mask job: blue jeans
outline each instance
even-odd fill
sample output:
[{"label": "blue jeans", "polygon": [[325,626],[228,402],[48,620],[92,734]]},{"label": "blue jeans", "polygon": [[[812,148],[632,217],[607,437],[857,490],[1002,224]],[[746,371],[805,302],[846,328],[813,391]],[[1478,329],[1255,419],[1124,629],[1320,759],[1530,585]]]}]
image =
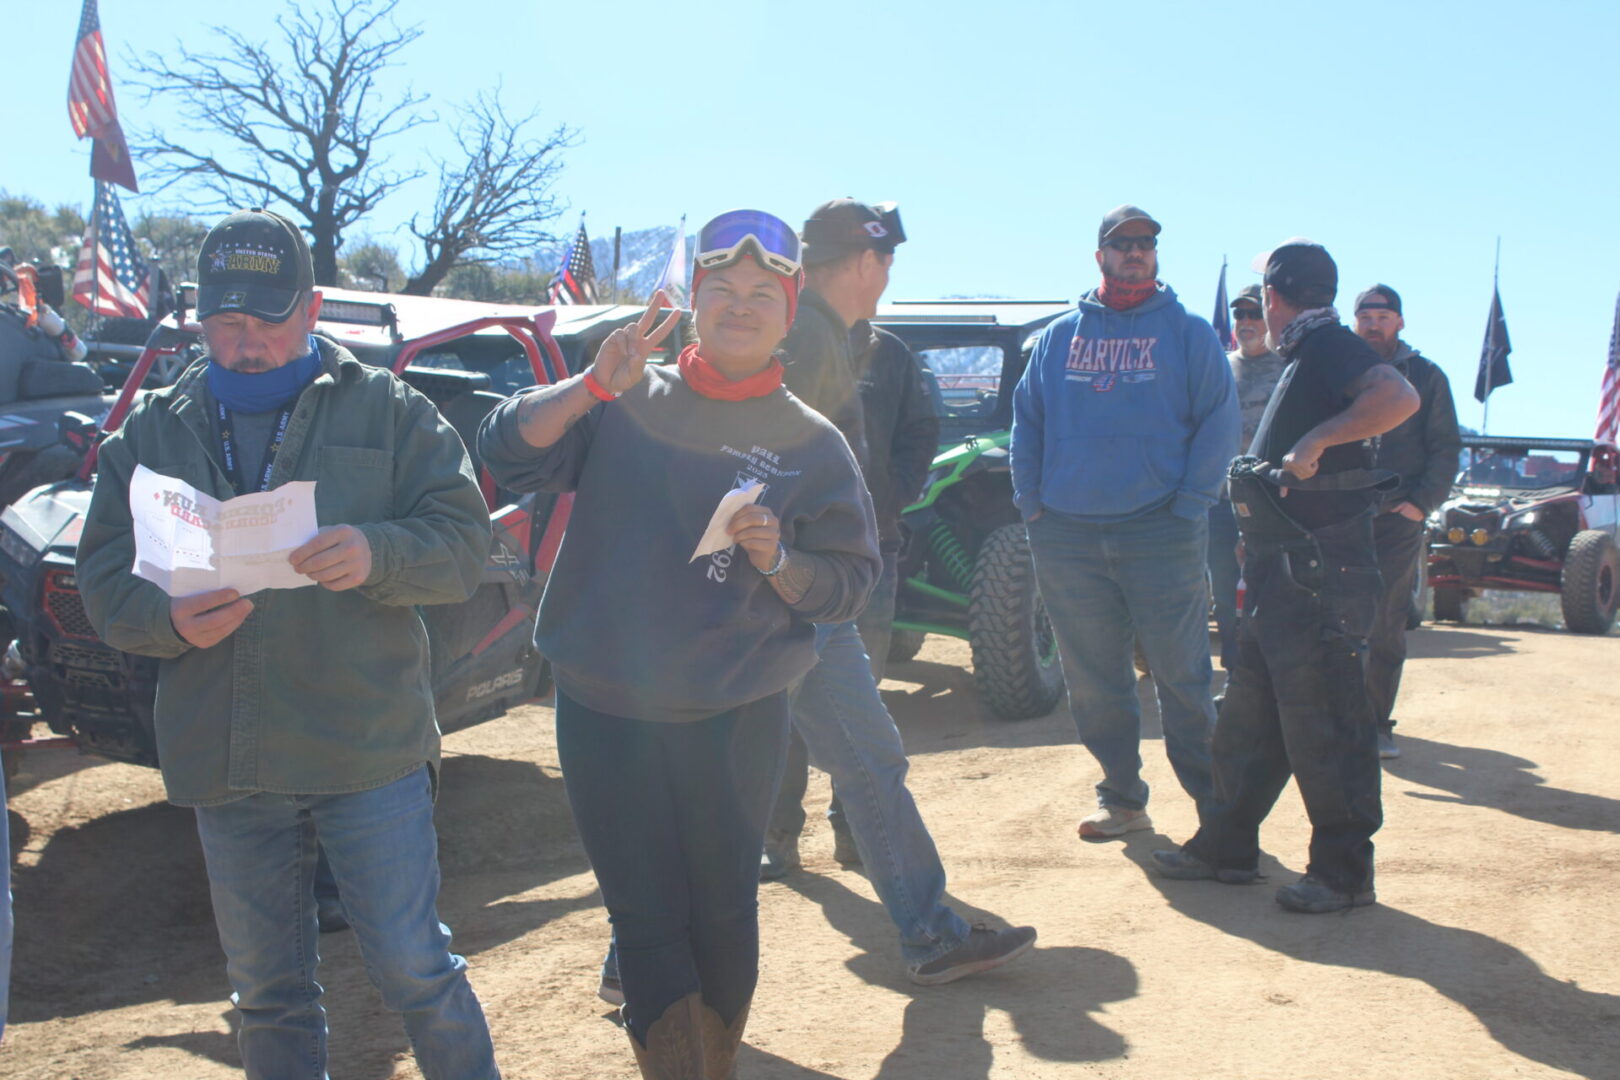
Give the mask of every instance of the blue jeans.
[{"label": "blue jeans", "polygon": [[1153,673],[1168,758],[1182,787],[1202,807],[1213,795],[1210,744],[1216,716],[1211,697],[1212,667],[1208,642],[1207,517],[1189,521],[1161,508],[1120,523],[1092,523],[1048,509],[1027,527],[1038,583],[1056,637],[1073,717],[1081,740],[1102,767],[1103,778],[1096,788],[1101,806],[1144,810],[1150,791],[1140,775],[1140,719],[1132,641],[1139,641]]},{"label": "blue jeans", "polygon": [[646,1047],[648,1030],[671,1005],[695,991],[729,1026],[751,999],[758,977],[757,890],[765,824],[779,773],[787,735],[786,694],[781,692],[704,720],[687,723],[657,723],[605,715],[575,702],[559,689],[556,706],[557,746],[571,809],[613,925],[613,951],[626,1000],[625,1021],[638,1042]]},{"label": "blue jeans", "polygon": [[397,781],[367,791],[325,795],[256,794],[234,802],[195,809],[217,925],[240,1018],[239,1046],[249,1080],[325,1080],[327,1028],[316,971],[319,959],[314,883],[318,840],[329,859],[367,971],[387,1007],[401,1014],[422,1074],[429,1080],[496,1080],[499,1076],[484,1015],[466,977],[466,961],[450,952],[450,932],[439,920],[435,905],[440,884],[429,774],[426,766]]},{"label": "blue jeans", "polygon": [[9,991],[13,928],[11,895],[9,885],[9,824],[5,812],[6,801],[3,763],[0,763],[0,1036],[3,1036],[8,1012]]},{"label": "blue jeans", "polygon": [[871,883],[900,934],[902,955],[909,966],[923,965],[953,950],[965,940],[971,928],[943,900],[946,878],[936,847],[904,782],[910,765],[898,730],[882,701],[855,622],[819,627],[819,661],[804,680],[792,703],[793,727],[807,745],[811,761],[829,774]]}]

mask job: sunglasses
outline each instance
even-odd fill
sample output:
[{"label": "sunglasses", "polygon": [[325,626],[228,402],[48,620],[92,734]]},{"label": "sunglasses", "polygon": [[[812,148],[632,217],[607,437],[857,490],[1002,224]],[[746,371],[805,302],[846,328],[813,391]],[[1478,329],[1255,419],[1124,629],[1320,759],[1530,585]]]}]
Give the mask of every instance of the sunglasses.
[{"label": "sunglasses", "polygon": [[1234,318],[1240,320],[1261,320],[1263,317],[1261,310],[1257,308],[1247,307],[1235,307],[1233,311]]},{"label": "sunglasses", "polygon": [[1121,252],[1140,251],[1144,252],[1154,250],[1157,243],[1156,236],[1138,236],[1134,237],[1111,237],[1104,241],[1105,246]]},{"label": "sunglasses", "polygon": [[799,237],[787,223],[766,212],[753,210],[733,210],[720,215],[704,225],[700,233],[694,263],[697,268],[708,270],[731,264],[745,255],[754,255],[768,270],[791,277],[800,271],[802,261]]}]

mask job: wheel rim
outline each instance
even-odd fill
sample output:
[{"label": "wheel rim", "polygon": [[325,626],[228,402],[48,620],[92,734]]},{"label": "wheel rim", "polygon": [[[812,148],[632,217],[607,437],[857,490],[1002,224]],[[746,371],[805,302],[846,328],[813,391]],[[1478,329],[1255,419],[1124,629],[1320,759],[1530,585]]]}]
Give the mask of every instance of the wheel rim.
[{"label": "wheel rim", "polygon": [[1615,572],[1613,564],[1605,564],[1600,569],[1597,582],[1597,591],[1600,610],[1606,611],[1613,607],[1615,598],[1615,585],[1614,576]]}]

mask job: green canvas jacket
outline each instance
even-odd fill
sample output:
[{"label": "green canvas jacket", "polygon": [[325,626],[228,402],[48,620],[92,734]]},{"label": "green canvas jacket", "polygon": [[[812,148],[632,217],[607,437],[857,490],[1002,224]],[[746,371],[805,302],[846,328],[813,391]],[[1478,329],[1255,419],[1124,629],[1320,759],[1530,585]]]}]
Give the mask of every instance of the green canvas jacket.
[{"label": "green canvas jacket", "polygon": [[108,645],[161,660],[154,719],[161,767],[170,802],[194,806],[221,804],[256,793],[321,794],[366,790],[396,780],[426,763],[437,776],[440,749],[429,671],[428,637],[416,605],[462,602],[477,588],[492,539],[488,515],[465,449],[431,402],[385,370],[361,364],[342,347],[317,336],[322,370],[299,398],[270,478],[271,489],[292,480],[315,480],[318,525],[357,525],[372,547],[372,572],[362,586],[338,593],[317,586],[253,594],[254,611],[229,638],[204,650],[179,638],[169,618],[169,597],[155,584],[133,576],[134,544],[127,486],[137,463],[225,500],[235,494],[222,466],[204,360],[192,365],[173,386],[148,394],[101,447],[98,474],[78,553],[78,582],[90,620]]}]

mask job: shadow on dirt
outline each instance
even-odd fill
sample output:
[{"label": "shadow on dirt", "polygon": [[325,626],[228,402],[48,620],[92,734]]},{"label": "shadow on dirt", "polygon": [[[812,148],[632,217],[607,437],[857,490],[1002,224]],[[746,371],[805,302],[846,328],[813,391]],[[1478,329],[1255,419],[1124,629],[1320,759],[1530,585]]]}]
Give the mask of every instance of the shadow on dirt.
[{"label": "shadow on dirt", "polygon": [[[983,1032],[987,1011],[1005,1011],[1018,1033],[1021,1047],[1039,1060],[1069,1063],[1102,1061],[1122,1057],[1127,1049],[1124,1037],[1092,1017],[1106,1003],[1130,998],[1138,992],[1135,966],[1118,954],[1096,949],[1039,946],[1007,967],[939,987],[917,987],[907,980],[894,926],[880,904],[833,878],[800,871],[780,882],[821,907],[832,926],[865,951],[848,962],[849,969],[866,982],[909,996],[898,1042],[886,1057],[876,1079],[939,1075],[961,1080],[990,1077],[994,1053]],[[948,896],[947,901],[969,922],[997,920]]]},{"label": "shadow on dirt", "polygon": [[1298,872],[1283,867],[1274,857],[1263,855],[1261,870],[1270,880],[1249,887],[1167,880],[1150,870],[1150,851],[1176,845],[1162,834],[1134,834],[1125,845],[1124,856],[1138,865],[1145,879],[1181,914],[1301,962],[1370,971],[1426,984],[1468,1010],[1501,1046],[1523,1058],[1588,1078],[1613,1077],[1613,1064],[1620,1056],[1620,996],[1583,990],[1575,984],[1551,977],[1521,950],[1472,930],[1434,923],[1383,904],[1339,914],[1313,916],[1285,913],[1271,898],[1276,887],[1295,880]]},{"label": "shadow on dirt", "polygon": [[1478,659],[1517,653],[1515,639],[1520,635],[1540,634],[1565,636],[1559,632],[1540,627],[1518,626],[1497,629],[1426,626],[1416,631],[1409,631],[1406,636],[1408,659]]},{"label": "shadow on dirt", "polygon": [[1543,778],[1532,773],[1538,763],[1496,750],[1453,745],[1402,734],[1400,738],[1402,757],[1383,762],[1386,772],[1413,783],[1449,791],[1451,795],[1412,791],[1403,793],[1410,798],[1488,808],[1542,823],[1570,829],[1620,833],[1620,800],[1548,786]]},{"label": "shadow on dirt", "polygon": [[[205,870],[191,810],[156,802],[56,832],[32,867],[19,868],[14,877],[17,927],[11,1020],[23,1023],[156,1001],[227,1003],[230,993],[213,921]],[[506,899],[589,870],[573,828],[560,776],[528,763],[470,754],[444,759],[436,814],[443,878],[439,913],[455,932],[453,948],[469,956],[513,940],[567,913],[599,904],[593,880],[585,879],[578,895],[542,900]],[[367,979],[352,933],[322,936],[322,979],[332,1032],[333,1074],[379,1080],[394,1073],[396,1057],[409,1051],[403,1028],[383,1007]],[[240,1068],[233,1034],[186,1031],[146,1035],[131,1047],[173,1047]]]}]

